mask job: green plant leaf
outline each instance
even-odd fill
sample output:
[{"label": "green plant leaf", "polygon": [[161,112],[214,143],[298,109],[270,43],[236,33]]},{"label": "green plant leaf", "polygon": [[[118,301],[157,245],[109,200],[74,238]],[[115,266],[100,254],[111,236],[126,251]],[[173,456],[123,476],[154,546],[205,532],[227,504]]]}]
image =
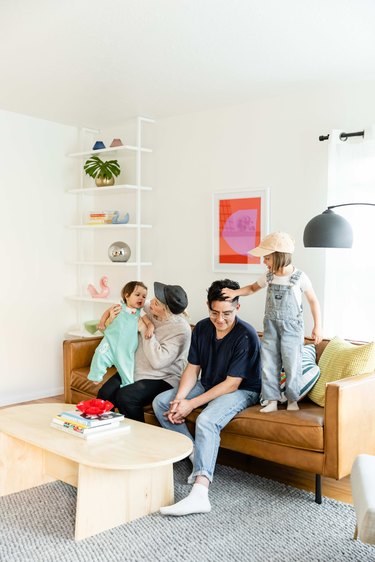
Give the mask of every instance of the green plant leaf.
[{"label": "green plant leaf", "polygon": [[98,156],[92,156],[85,162],[84,166],[84,170],[86,174],[93,178],[102,177],[106,179],[110,179],[114,176],[118,176],[120,174],[121,170],[120,166],[117,160],[113,160],[105,161],[101,160]]}]

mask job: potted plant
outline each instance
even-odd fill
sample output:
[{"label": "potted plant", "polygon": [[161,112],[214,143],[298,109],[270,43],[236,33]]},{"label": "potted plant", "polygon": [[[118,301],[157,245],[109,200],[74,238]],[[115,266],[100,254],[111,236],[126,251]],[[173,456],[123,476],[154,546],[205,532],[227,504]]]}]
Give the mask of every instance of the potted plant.
[{"label": "potted plant", "polygon": [[98,156],[92,156],[85,162],[84,167],[85,173],[91,177],[95,179],[95,182],[98,187],[103,186],[109,186],[114,185],[115,179],[120,173],[120,166],[117,160],[113,160],[105,161],[101,160]]}]

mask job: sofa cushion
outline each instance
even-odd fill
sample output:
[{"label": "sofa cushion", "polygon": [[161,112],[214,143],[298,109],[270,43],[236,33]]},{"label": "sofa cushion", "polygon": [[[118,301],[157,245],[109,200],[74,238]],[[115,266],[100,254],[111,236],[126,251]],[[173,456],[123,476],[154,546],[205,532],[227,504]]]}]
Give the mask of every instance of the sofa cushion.
[{"label": "sofa cushion", "polygon": [[87,378],[89,373],[89,367],[83,367],[81,368],[77,368],[72,370],[71,375],[71,389],[82,393],[96,397],[98,392],[101,387],[112,375],[116,373],[116,367],[110,367],[107,372],[103,379],[102,383],[96,384]]},{"label": "sofa cushion", "polygon": [[302,365],[302,375],[300,393],[300,400],[309,393],[314,386],[318,380],[320,376],[320,367],[316,363],[316,350],[315,345],[305,345],[303,350]]},{"label": "sofa cushion", "polygon": [[361,345],[355,345],[336,336],[326,347],[321,356],[319,363],[321,374],[319,379],[308,395],[311,400],[320,406],[324,406],[325,400],[325,391],[327,383],[356,375],[371,373],[375,370],[375,342]]},{"label": "sofa cushion", "polygon": [[[280,406],[276,412],[260,413],[261,405],[252,406],[238,413],[223,430],[222,433],[236,435],[270,443],[306,450],[322,452],[324,448],[324,409],[308,401],[301,404],[298,413],[286,410],[286,406]],[[201,410],[199,409],[193,411],[188,417],[188,422],[195,421]]]}]

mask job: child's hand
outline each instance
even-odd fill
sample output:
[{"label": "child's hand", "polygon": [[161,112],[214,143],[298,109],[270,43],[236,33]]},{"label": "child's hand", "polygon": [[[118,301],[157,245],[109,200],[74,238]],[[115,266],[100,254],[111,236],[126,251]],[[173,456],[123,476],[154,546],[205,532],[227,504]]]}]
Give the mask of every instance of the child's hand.
[{"label": "child's hand", "polygon": [[225,289],[222,289],[221,294],[227,299],[231,300],[236,297],[236,291],[232,289],[227,288],[223,288]]},{"label": "child's hand", "polygon": [[312,331],[312,332],[311,336],[314,341],[315,346],[316,345],[318,344],[322,341],[322,337],[321,330],[322,329],[314,327]]},{"label": "child's hand", "polygon": [[155,325],[151,324],[146,328],[146,330],[144,334],[145,339],[150,339],[152,336],[154,332],[154,326]]},{"label": "child's hand", "polygon": [[102,331],[104,331],[106,327],[104,322],[100,320],[97,326],[98,329]]}]

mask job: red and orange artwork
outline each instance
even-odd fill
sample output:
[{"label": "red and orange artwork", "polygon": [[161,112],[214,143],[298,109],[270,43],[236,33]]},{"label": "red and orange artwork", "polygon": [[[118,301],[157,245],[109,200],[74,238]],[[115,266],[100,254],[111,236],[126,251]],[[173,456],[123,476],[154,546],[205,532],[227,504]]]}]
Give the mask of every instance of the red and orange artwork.
[{"label": "red and orange artwork", "polygon": [[248,254],[249,250],[253,249],[259,244],[261,236],[261,211],[262,197],[246,197],[234,199],[219,199],[219,264],[260,264],[260,259]]}]

